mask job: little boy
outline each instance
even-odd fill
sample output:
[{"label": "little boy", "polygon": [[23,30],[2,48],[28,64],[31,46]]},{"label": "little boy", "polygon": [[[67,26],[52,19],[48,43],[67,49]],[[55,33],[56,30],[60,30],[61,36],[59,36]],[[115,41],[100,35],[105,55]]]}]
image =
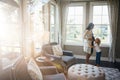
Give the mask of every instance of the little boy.
[{"label": "little boy", "polygon": [[101,51],[100,46],[101,40],[98,38],[96,38],[94,44],[94,46],[90,46],[90,47],[94,47],[96,51],[96,66],[100,66]]}]

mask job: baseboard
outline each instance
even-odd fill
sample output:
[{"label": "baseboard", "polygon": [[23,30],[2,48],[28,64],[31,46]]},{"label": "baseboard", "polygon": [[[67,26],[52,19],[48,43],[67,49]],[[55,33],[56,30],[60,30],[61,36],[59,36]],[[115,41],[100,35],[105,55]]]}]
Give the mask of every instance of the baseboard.
[{"label": "baseboard", "polygon": [[[84,59],[86,59],[86,56],[84,55],[73,55],[77,58]],[[104,61],[109,61],[108,58],[109,57],[101,57],[101,60]],[[91,60],[95,60],[95,56],[91,56],[90,58]],[[120,62],[120,59],[117,58],[116,61],[119,62]]]},{"label": "baseboard", "polygon": [[120,62],[120,59],[117,58],[116,61],[119,62]]}]

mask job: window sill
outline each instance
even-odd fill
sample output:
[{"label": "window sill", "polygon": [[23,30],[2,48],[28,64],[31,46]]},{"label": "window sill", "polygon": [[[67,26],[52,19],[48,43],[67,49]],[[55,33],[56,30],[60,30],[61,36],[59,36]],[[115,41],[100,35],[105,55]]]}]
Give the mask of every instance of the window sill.
[{"label": "window sill", "polygon": [[70,42],[72,43],[65,43],[64,45],[76,46],[83,46],[83,43],[74,43]]},{"label": "window sill", "polygon": [[[83,43],[74,43],[70,42],[72,43],[66,43],[63,45],[75,46],[83,46]],[[100,47],[109,47],[111,45],[107,44],[101,44]]]}]

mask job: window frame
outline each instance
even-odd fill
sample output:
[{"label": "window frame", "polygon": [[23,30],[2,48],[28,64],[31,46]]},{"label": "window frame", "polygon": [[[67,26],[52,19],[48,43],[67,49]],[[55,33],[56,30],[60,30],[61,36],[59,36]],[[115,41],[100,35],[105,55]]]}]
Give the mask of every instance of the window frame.
[{"label": "window frame", "polygon": [[[70,3],[68,8],[71,7],[79,6],[83,6],[83,21],[82,34],[84,32],[86,24],[86,13],[85,15],[86,11],[86,2],[72,2],[74,3]],[[65,26],[66,26],[65,29],[65,33],[64,31],[65,35],[65,45],[81,45],[82,47],[83,43],[79,42],[71,42],[73,43],[69,42],[66,42],[66,40],[67,34],[66,36],[67,28],[66,30],[67,26],[68,25],[70,25],[66,23]],[[68,16],[68,13],[67,14]],[[67,18],[68,20],[68,17]],[[67,23],[67,20],[66,21]]]},{"label": "window frame", "polygon": [[57,31],[58,29],[57,24],[57,20],[56,22],[57,18],[57,5],[55,1],[51,1],[49,4],[49,19],[50,17],[49,21],[51,18],[51,11],[50,13],[51,9],[51,5],[54,6],[55,10],[54,8],[54,27],[55,25],[54,29],[55,27],[54,31],[55,35],[54,33],[54,41],[51,41],[51,24],[52,26],[51,22],[49,22],[49,26],[50,36],[49,34],[50,38],[50,42],[58,42],[58,36]]},{"label": "window frame", "polygon": [[[97,6],[101,5],[104,6],[102,5],[107,5],[107,2],[105,1],[100,1],[96,2],[90,2],[90,7],[89,11],[90,9],[89,17],[89,21],[93,21],[93,6]],[[108,43],[101,43],[101,46],[104,47],[109,47],[111,45]],[[109,18],[109,15],[108,16]],[[110,24],[109,23],[109,25],[110,25]],[[109,26],[109,28],[110,28],[110,27]],[[110,33],[110,32],[109,31],[109,33]]]},{"label": "window frame", "polygon": [[[19,27],[17,28],[20,28],[20,33],[17,34],[18,37],[19,35],[19,41],[16,42],[7,40],[5,41],[0,39],[1,43],[0,41],[0,49],[1,55],[10,55],[11,53],[12,52],[18,54],[24,53],[23,52],[23,47],[22,43],[23,37],[23,31],[22,33],[23,27],[20,26],[22,26],[21,22],[22,24],[22,14],[21,10],[22,12],[21,5],[17,5],[20,4],[21,4],[21,1],[18,2],[18,4],[16,2],[13,4],[1,1],[0,0],[1,5],[3,2],[4,5],[2,6],[7,6],[5,7],[10,6],[14,9],[14,8],[18,9],[18,13],[17,11],[18,16],[17,17],[18,21],[16,22],[9,22],[11,23],[7,22],[9,24],[15,24],[16,25],[18,22]],[[13,43],[17,43],[17,45],[13,45]],[[12,27],[16,28],[16,26],[12,26]],[[6,49],[4,52],[5,47]],[[6,30],[8,29],[7,27]]]},{"label": "window frame", "polygon": [[[95,5],[93,6],[97,5],[95,6],[99,5],[97,6],[102,5],[107,5],[107,1],[95,1],[93,2],[73,2],[68,5],[70,6],[68,7],[75,6],[79,5],[77,6],[82,5],[84,4],[83,9],[84,14],[85,12],[84,16],[85,15],[83,18],[83,23],[84,21],[83,25],[84,23],[83,29],[82,29],[84,33],[84,29],[85,30],[88,23],[94,20],[92,19],[93,15],[93,10],[92,6]],[[67,24],[65,24],[66,26],[64,29],[65,29],[64,34],[65,32],[65,38],[64,45],[74,45],[79,46],[77,45],[82,46],[83,46],[83,43],[79,42],[81,43],[75,43],[71,42],[73,43],[66,42],[66,36],[67,38],[66,33],[67,29],[66,31],[67,26]],[[109,47],[110,44],[108,43],[102,43],[101,46],[104,47]],[[111,25],[109,24],[111,23],[107,24],[107,25]],[[110,31],[109,33],[111,34]],[[108,14],[108,16],[109,16],[109,15]],[[110,27],[109,26],[109,28],[110,28]]]}]

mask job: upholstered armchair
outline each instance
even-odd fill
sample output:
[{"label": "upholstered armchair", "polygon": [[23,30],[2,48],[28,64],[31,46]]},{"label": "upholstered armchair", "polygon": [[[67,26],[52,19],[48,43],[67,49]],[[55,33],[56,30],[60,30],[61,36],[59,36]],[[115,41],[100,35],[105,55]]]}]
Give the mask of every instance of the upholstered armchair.
[{"label": "upholstered armchair", "polygon": [[27,69],[28,67],[28,72],[32,79],[33,80],[66,80],[66,78],[64,74],[65,73],[58,73],[58,72],[55,66],[38,66],[34,60],[35,59],[31,59],[28,64],[27,67],[28,65]]},{"label": "upholstered armchair", "polygon": [[19,56],[15,61],[15,62],[16,63],[12,64],[6,68],[5,67],[4,72],[1,72],[0,75],[0,80],[66,80],[66,78],[64,74],[65,73],[58,73],[58,72],[55,66],[38,66],[34,60],[34,59],[27,60],[23,57],[25,56]]},{"label": "upholstered armchair", "polygon": [[[67,69],[72,65],[76,63],[76,60],[74,56],[73,55],[72,51],[64,50],[61,51],[62,48],[61,49],[60,45],[55,42],[51,43],[43,45],[42,49],[44,53],[42,54],[49,57],[50,55],[50,57],[54,57],[55,58],[54,62],[58,64],[61,64],[63,68],[64,67],[66,69]],[[55,51],[55,49],[53,49],[57,47],[55,46],[60,47],[56,49],[59,50],[60,50],[60,52]],[[54,53],[57,52],[57,54]]]}]

